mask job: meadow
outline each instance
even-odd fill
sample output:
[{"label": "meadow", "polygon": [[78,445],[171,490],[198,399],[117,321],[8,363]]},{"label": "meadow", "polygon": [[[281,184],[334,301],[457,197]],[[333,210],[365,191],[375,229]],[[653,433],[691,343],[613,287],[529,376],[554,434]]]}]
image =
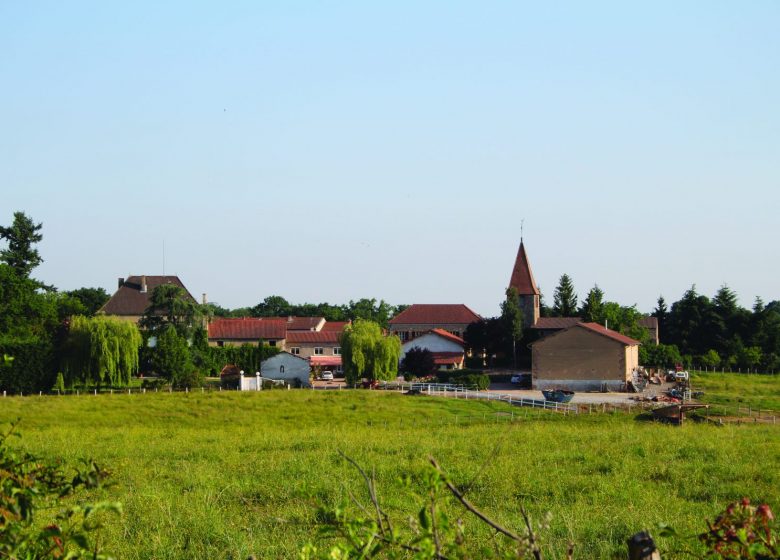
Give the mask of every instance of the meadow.
[{"label": "meadow", "polygon": [[691,382],[694,387],[705,392],[701,401],[706,403],[731,407],[750,407],[754,410],[761,409],[773,410],[780,413],[780,375],[735,373],[715,373],[691,372]]},{"label": "meadow", "polygon": [[[62,457],[68,465],[90,457],[113,470],[113,484],[88,498],[117,500],[125,506],[122,518],[110,518],[102,536],[105,548],[123,559],[243,558],[295,558],[306,541],[328,546],[317,537],[317,504],[337,504],[348,496],[347,489],[365,497],[358,473],[339,455],[340,450],[375,472],[380,500],[399,521],[417,513],[428,456],[435,457],[457,485],[474,480],[468,496],[481,509],[508,526],[520,528],[519,507],[522,503],[536,521],[551,513],[550,526],[542,535],[546,558],[562,558],[569,540],[576,543],[575,558],[625,558],[625,539],[637,531],[669,522],[684,534],[694,534],[730,502],[745,496],[780,508],[780,426],[691,423],[678,427],[657,424],[625,412],[568,416],[514,408],[514,418],[502,414],[511,410],[504,404],[366,391],[298,391],[155,394],[10,397],[0,400],[0,424],[21,418],[19,445],[48,458]],[[475,543],[488,543],[489,533],[464,512],[463,519]],[[659,541],[667,550],[675,544]]]}]

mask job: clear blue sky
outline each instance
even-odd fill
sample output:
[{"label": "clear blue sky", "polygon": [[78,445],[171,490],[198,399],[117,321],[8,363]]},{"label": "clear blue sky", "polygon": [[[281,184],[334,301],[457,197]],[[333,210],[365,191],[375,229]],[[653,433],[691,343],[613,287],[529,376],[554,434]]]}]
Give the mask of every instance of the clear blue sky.
[{"label": "clear blue sky", "polygon": [[597,281],[609,298],[650,312],[659,293],[674,301],[693,283],[708,296],[726,282],[748,307],[755,296],[780,300],[780,32],[780,3],[769,1],[519,3],[515,2],[6,2],[0,5],[0,223],[9,224],[14,210],[23,210],[44,224],[43,263],[36,276],[63,289],[100,285],[112,292],[120,275],[162,273],[162,244],[166,245],[166,273],[178,274],[192,292],[229,307],[252,305],[274,293],[294,302],[341,302],[362,297],[384,298],[392,303],[465,303],[484,315],[496,314],[510,275],[524,217],[526,244],[536,277],[549,303],[559,275],[569,272],[581,297]]}]

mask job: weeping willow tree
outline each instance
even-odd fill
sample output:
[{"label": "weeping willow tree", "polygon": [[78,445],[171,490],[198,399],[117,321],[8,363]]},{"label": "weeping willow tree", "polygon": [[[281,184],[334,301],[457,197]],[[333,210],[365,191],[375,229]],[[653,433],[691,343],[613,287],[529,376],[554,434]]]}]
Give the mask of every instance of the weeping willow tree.
[{"label": "weeping willow tree", "polygon": [[384,336],[380,327],[377,323],[365,320],[358,320],[346,327],[340,339],[343,366],[347,383],[353,385],[361,378],[376,380],[390,380],[397,376],[398,365],[401,349],[401,342],[395,335]]},{"label": "weeping willow tree", "polygon": [[104,316],[89,317],[75,316],[71,320],[64,351],[63,368],[68,384],[78,381],[88,384],[108,384],[118,386],[125,385],[138,370],[139,362],[139,349],[142,343],[140,331],[134,323]]}]

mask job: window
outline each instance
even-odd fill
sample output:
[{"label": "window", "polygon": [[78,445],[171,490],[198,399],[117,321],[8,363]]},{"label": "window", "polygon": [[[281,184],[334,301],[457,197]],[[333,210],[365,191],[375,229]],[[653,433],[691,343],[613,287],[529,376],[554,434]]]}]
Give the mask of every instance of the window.
[{"label": "window", "polygon": [[314,350],[314,355],[323,355],[324,352],[322,347],[315,347]]},{"label": "window", "polygon": [[217,346],[220,347],[224,347],[224,341],[220,340],[218,341],[217,342]]},{"label": "window", "polygon": [[269,346],[274,347],[276,346],[276,340],[270,340],[269,342]]},{"label": "window", "polygon": [[280,373],[284,373],[285,372],[285,368],[284,365],[281,365],[280,368]]},{"label": "window", "polygon": [[333,355],[341,355],[341,348],[339,347],[334,347],[333,350]]},{"label": "window", "polygon": [[294,355],[299,355],[300,353],[300,347],[291,347],[290,349],[290,353]]}]

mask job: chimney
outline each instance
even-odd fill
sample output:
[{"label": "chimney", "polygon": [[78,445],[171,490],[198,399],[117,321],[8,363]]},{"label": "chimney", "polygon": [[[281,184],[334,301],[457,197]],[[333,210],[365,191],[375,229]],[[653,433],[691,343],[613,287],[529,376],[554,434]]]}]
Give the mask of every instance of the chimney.
[{"label": "chimney", "polygon": [[140,292],[143,293],[147,293],[147,287],[146,276],[144,275],[142,275],[141,280],[141,288]]},{"label": "chimney", "polygon": [[207,295],[208,294],[204,293],[202,295],[202,304],[205,305],[207,304]]},{"label": "chimney", "polygon": [[118,288],[119,288],[123,287],[124,283],[124,279],[123,277],[119,277],[118,280]]}]

